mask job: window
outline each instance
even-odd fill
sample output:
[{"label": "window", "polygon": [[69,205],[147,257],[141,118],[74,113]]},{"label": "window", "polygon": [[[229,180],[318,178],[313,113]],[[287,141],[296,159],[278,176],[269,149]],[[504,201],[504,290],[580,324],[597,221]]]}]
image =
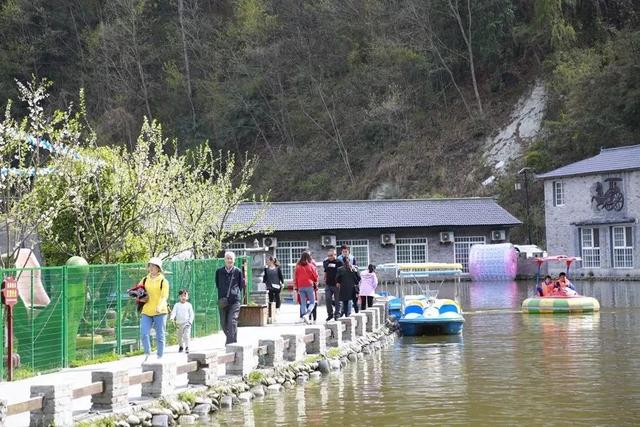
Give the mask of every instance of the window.
[{"label": "window", "polygon": [[462,264],[463,268],[463,272],[468,272],[468,268],[469,254],[471,246],[475,244],[486,244],[486,238],[483,236],[455,236],[454,245],[454,262]]},{"label": "window", "polygon": [[278,244],[275,250],[275,255],[280,263],[283,274],[285,280],[292,280],[294,267],[301,255],[308,247],[308,241],[278,241]]},{"label": "window", "polygon": [[563,182],[561,181],[554,181],[553,184],[553,205],[556,206],[563,206],[564,204],[564,191]]},{"label": "window", "polygon": [[242,257],[246,256],[246,243],[238,242],[234,242],[236,243],[228,243],[225,247],[225,251],[233,251],[237,258],[238,257]]},{"label": "window", "polygon": [[600,248],[599,229],[595,228],[582,228],[580,231],[582,266],[584,268],[600,268]]},{"label": "window", "polygon": [[614,268],[633,268],[633,250],[632,231],[632,227],[620,227],[612,227],[613,252],[612,255]]},{"label": "window", "polygon": [[369,240],[363,239],[365,240],[337,240],[337,251],[340,256],[340,246],[345,245],[349,246],[351,255],[353,255],[356,260],[357,264],[362,268],[366,268],[369,263]]},{"label": "window", "polygon": [[428,256],[427,238],[398,238],[396,241],[396,263],[422,263],[427,262]]}]

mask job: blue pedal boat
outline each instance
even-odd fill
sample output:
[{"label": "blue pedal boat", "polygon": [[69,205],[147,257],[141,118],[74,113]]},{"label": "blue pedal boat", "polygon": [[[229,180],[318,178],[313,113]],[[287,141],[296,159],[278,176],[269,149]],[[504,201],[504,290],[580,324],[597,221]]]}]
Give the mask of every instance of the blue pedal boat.
[{"label": "blue pedal boat", "polygon": [[451,335],[460,334],[463,328],[464,320],[460,306],[454,300],[446,299],[427,298],[424,296],[406,296],[399,321],[401,333],[406,336],[437,335]]}]

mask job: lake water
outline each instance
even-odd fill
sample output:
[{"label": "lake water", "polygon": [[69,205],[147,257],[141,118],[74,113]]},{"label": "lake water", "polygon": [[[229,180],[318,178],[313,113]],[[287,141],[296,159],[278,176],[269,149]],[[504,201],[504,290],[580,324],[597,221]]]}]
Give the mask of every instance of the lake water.
[{"label": "lake water", "polygon": [[210,425],[303,425],[307,426],[468,425],[640,425],[640,282],[629,282],[576,284],[580,293],[598,298],[601,304],[601,313],[587,315],[526,315],[518,312],[521,302],[531,291],[533,283],[476,283],[444,284],[439,295],[443,297],[457,296],[465,312],[466,323],[461,337],[441,337],[399,338],[390,346],[322,379],[221,413],[211,419]]}]

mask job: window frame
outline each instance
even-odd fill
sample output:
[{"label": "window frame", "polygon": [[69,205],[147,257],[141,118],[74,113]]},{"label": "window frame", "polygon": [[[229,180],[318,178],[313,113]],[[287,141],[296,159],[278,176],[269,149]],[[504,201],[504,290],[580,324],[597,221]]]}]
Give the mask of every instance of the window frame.
[{"label": "window frame", "polygon": [[[284,280],[289,281],[293,280],[293,271],[301,253],[309,249],[309,242],[300,240],[282,241],[279,240],[277,245],[274,249],[274,255],[279,261]],[[290,258],[291,262],[283,262],[284,257],[278,255],[278,250],[288,251],[288,258]],[[300,254],[296,253],[294,257],[294,250]]]},{"label": "window frame", "polygon": [[[230,242],[225,245],[224,249],[225,253],[226,251],[230,251],[234,253],[237,257],[245,257],[246,255],[246,251],[247,247],[245,242]],[[236,246],[238,247],[233,247]]]},{"label": "window frame", "polygon": [[553,206],[557,206],[557,207],[565,205],[565,198],[564,183],[561,179],[557,181],[552,181],[552,188]]},{"label": "window frame", "polygon": [[[633,227],[629,226],[611,226],[611,247],[612,267],[615,269],[633,269],[634,246],[633,245]],[[616,241],[616,230],[619,230],[622,229],[623,245],[618,245]],[[622,259],[625,264],[621,265],[617,262]]]},{"label": "window frame", "polygon": [[[341,245],[345,244],[349,247],[351,255],[355,257],[356,261],[360,267],[367,267],[370,262],[370,258],[369,239],[343,239],[336,241],[336,251],[339,253],[336,255],[340,255],[339,251]],[[366,258],[363,263],[362,257],[356,255],[354,249],[361,249],[366,248]],[[365,241],[367,243],[361,243]]]},{"label": "window frame", "polygon": [[[579,229],[580,247],[582,262],[582,268],[597,269],[601,268],[602,262],[600,240],[600,232],[599,228],[593,227],[584,227]],[[585,232],[587,232],[590,240],[590,246],[585,245]],[[591,257],[597,257],[597,266],[593,261],[587,262]],[[588,254],[590,250],[591,254]]]},{"label": "window frame", "polygon": [[[410,264],[425,263],[429,261],[428,241],[428,237],[411,237],[409,238],[397,238],[395,246],[395,258],[396,264],[406,263]],[[398,251],[399,247],[406,247],[409,246],[409,253],[410,261],[399,261],[398,256]],[[425,257],[424,261],[415,261],[413,257],[413,247],[424,247],[424,251]],[[418,242],[418,240],[424,240],[424,242]],[[402,242],[406,240],[410,242]]]},{"label": "window frame", "polygon": [[[463,272],[468,273],[469,271],[468,264],[469,258],[469,254],[471,246],[475,244],[487,244],[487,236],[459,236],[455,235],[454,240],[454,263],[459,263],[463,265]],[[459,246],[464,246],[462,245],[466,246],[466,262],[458,261],[458,254]],[[474,242],[473,239],[479,240]],[[468,239],[466,241],[463,239]],[[481,242],[479,241],[481,238]]]}]

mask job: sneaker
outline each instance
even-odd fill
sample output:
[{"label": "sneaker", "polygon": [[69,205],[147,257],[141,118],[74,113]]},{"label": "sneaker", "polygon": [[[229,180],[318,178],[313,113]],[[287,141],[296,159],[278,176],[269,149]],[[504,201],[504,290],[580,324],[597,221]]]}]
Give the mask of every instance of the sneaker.
[{"label": "sneaker", "polygon": [[183,352],[183,348],[181,345],[178,350],[179,353]]},{"label": "sneaker", "polygon": [[188,354],[189,353],[189,349],[187,346],[185,349],[185,353]]},{"label": "sneaker", "polygon": [[147,362],[149,357],[149,354],[145,354],[145,356],[142,362],[143,364]]},{"label": "sneaker", "polygon": [[309,320],[307,315],[303,315],[302,318],[304,324],[310,324]]},{"label": "sneaker", "polygon": [[329,315],[326,319],[326,322],[330,321],[334,319],[334,317],[332,314],[330,317]]}]

